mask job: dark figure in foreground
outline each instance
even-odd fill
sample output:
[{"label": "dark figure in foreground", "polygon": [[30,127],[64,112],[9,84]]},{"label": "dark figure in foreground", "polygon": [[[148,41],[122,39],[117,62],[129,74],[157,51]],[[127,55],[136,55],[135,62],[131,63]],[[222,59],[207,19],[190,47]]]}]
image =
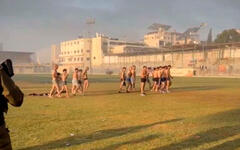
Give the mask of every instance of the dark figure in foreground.
[{"label": "dark figure in foreground", "polygon": [[0,65],[0,150],[12,150],[11,142],[10,140],[9,131],[6,127],[4,116],[4,113],[7,113],[8,109],[8,103],[16,107],[18,107],[22,105],[24,95],[23,94],[20,89],[16,86],[14,82],[11,78],[14,75],[12,67],[12,64],[10,60],[7,60],[7,61]]}]

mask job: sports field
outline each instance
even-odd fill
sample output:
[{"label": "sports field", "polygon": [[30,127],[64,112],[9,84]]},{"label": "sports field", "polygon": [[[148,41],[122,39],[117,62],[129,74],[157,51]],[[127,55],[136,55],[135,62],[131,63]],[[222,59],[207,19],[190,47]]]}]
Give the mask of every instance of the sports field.
[{"label": "sports field", "polygon": [[[170,94],[162,94],[147,92],[147,96],[143,97],[139,96],[139,92],[118,94],[119,80],[117,76],[90,76],[90,83],[89,92],[84,96],[80,96],[72,97],[68,99],[64,98],[49,99],[48,97],[34,97],[26,96],[23,106],[19,108],[10,107],[6,120],[11,132],[11,136],[14,149],[23,150],[69,149],[80,150],[113,150],[117,149],[124,150],[180,150],[184,149],[209,150],[231,150],[240,149],[240,79],[214,78],[175,78],[173,81],[173,86]],[[50,84],[51,80],[49,75],[17,75],[15,79],[26,95],[33,92],[38,93],[50,91]]]}]

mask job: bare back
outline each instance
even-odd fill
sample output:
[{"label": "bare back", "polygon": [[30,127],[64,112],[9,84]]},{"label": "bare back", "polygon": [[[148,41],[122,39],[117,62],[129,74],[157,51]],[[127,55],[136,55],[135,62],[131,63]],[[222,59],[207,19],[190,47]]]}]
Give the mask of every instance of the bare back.
[{"label": "bare back", "polygon": [[147,76],[147,71],[146,70],[142,70],[141,74],[141,78],[146,78]]},{"label": "bare back", "polygon": [[63,73],[62,76],[62,81],[66,81],[68,76],[68,73]]},{"label": "bare back", "polygon": [[166,74],[166,77],[169,78],[170,78],[170,73],[169,69],[167,69],[165,70]]},{"label": "bare back", "polygon": [[74,80],[78,80],[78,77],[76,72],[74,72],[72,77]]},{"label": "bare back", "polygon": [[79,81],[80,80],[82,79],[82,73],[80,72],[78,72],[77,76]]},{"label": "bare back", "polygon": [[126,73],[123,71],[122,70],[120,77],[121,80],[125,80],[126,78]]},{"label": "bare back", "polygon": [[156,70],[154,70],[153,74],[153,78],[158,78],[158,71]]},{"label": "bare back", "polygon": [[162,73],[162,78],[167,78],[168,74],[167,70],[165,68]]},{"label": "bare back", "polygon": [[159,69],[158,72],[158,78],[161,78],[162,76],[162,69]]},{"label": "bare back", "polygon": [[131,70],[132,76],[134,78],[136,78],[136,70],[134,69]]},{"label": "bare back", "polygon": [[54,70],[52,74],[52,80],[57,80],[57,70]]},{"label": "bare back", "polygon": [[88,79],[87,71],[84,71],[82,74],[83,79],[86,79],[84,80]]}]

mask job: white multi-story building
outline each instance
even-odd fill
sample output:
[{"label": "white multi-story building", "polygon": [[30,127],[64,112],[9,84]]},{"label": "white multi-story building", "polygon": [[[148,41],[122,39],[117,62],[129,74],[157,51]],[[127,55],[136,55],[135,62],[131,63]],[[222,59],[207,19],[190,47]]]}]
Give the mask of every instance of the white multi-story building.
[{"label": "white multi-story building", "polygon": [[75,40],[65,41],[60,43],[60,52],[58,58],[58,62],[60,66],[63,66],[69,69],[69,70],[73,70],[75,68],[79,67],[83,68],[87,66],[90,66],[91,52],[91,39],[85,38],[80,38]]}]

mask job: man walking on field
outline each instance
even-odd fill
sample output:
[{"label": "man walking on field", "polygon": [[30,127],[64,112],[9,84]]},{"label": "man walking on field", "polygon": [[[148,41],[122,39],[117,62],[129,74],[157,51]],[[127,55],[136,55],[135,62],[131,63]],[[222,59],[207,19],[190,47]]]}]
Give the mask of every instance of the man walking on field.
[{"label": "man walking on field", "polygon": [[79,69],[78,72],[78,91],[81,95],[83,93],[83,89],[82,82],[83,84],[82,79],[82,69]]},{"label": "man walking on field", "polygon": [[149,86],[149,90],[153,89],[152,88],[152,85],[150,79],[151,76],[152,78],[152,68],[150,67],[148,67],[147,76],[147,82]]},{"label": "man walking on field", "polygon": [[83,81],[84,79],[83,84],[83,94],[86,92],[89,86],[88,76],[87,72],[89,71],[89,67],[86,67],[83,73],[82,72]]},{"label": "man walking on field", "polygon": [[62,84],[63,82],[62,88],[60,92],[61,94],[65,89],[66,93],[66,97],[69,97],[69,91],[67,85],[67,80],[68,76],[67,69],[63,69],[63,73],[61,77],[62,79]]},{"label": "man walking on field", "polygon": [[120,88],[118,93],[121,93],[122,91],[123,86],[126,86],[126,67],[123,67],[120,74]]},{"label": "man walking on field", "polygon": [[140,84],[141,90],[141,94],[139,95],[144,96],[145,96],[145,85],[147,78],[147,67],[145,66],[143,66],[143,69],[142,69],[140,77],[141,77],[141,86]]},{"label": "man walking on field", "polygon": [[168,68],[169,67],[165,66],[164,65],[163,70],[161,77],[161,84],[160,93],[165,93],[166,91],[165,92],[167,78],[168,74],[168,70],[167,72]]},{"label": "man walking on field", "polygon": [[153,75],[153,83],[154,81],[152,91],[155,91],[156,92],[158,88],[159,79],[158,72],[159,68],[157,67],[158,68],[154,68]]},{"label": "man walking on field", "polygon": [[78,68],[75,68],[72,78],[72,94],[75,96],[78,89]]},{"label": "man walking on field", "polygon": [[132,91],[132,75],[133,77],[132,71],[132,67],[130,67],[127,73],[127,81],[126,92],[129,93],[130,91],[131,89]]},{"label": "man walking on field", "polygon": [[171,77],[171,71],[170,73],[171,68],[171,64],[170,66],[169,64],[166,70],[166,76],[167,74],[166,81],[166,92],[169,93],[170,93],[169,89],[171,85],[171,79],[173,79],[172,75]]},{"label": "man walking on field", "polygon": [[136,79],[136,67],[137,66],[133,65],[131,71],[132,75],[131,79],[133,91],[137,90],[136,89],[135,87]]},{"label": "man walking on field", "polygon": [[162,81],[161,81],[163,73],[164,70],[162,66],[159,66],[158,75],[159,80],[158,84],[158,88],[157,91],[159,91],[161,89]]},{"label": "man walking on field", "polygon": [[52,86],[51,90],[49,94],[49,97],[52,98],[54,93],[55,93],[55,88],[57,92],[57,96],[60,97],[61,97],[60,92],[59,83],[58,78],[58,74],[57,69],[58,71],[58,65],[56,64],[55,63],[54,68],[52,74]]}]

